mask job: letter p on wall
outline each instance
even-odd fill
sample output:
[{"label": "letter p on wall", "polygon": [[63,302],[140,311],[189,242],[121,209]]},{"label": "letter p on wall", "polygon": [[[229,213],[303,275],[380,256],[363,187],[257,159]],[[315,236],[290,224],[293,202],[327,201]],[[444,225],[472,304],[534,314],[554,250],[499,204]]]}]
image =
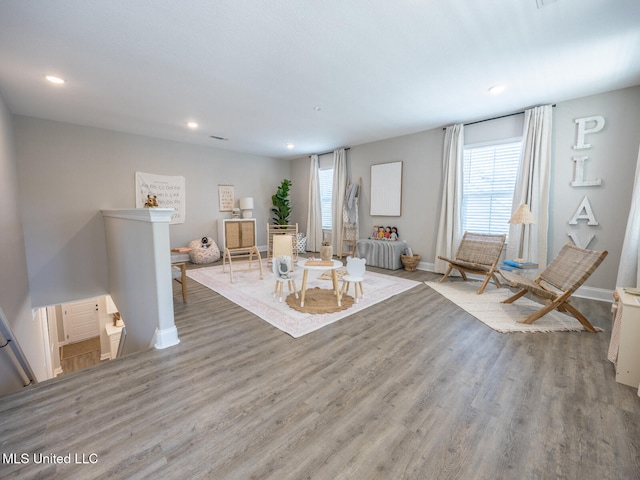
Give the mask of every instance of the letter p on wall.
[{"label": "letter p on wall", "polygon": [[572,148],[575,150],[586,149],[591,148],[591,144],[585,144],[585,135],[599,132],[605,127],[605,119],[601,116],[591,116],[573,120],[578,125],[576,145]]}]

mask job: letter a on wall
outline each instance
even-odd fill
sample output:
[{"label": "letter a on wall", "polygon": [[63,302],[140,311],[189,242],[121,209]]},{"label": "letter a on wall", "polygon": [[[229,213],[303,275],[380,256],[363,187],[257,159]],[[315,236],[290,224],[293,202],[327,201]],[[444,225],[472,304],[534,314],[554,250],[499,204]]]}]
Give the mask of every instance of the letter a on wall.
[{"label": "letter a on wall", "polygon": [[598,225],[598,221],[597,221],[593,212],[589,200],[585,195],[580,205],[569,222],[570,225],[576,225],[578,220],[588,220],[587,225],[594,226]]}]

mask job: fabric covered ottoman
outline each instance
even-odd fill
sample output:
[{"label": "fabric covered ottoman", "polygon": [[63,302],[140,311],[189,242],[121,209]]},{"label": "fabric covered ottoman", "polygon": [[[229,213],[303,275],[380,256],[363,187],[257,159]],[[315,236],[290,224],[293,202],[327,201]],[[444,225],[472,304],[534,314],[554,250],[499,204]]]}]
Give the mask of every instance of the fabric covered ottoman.
[{"label": "fabric covered ottoman", "polygon": [[202,239],[191,241],[188,246],[190,248],[189,257],[191,262],[195,264],[205,264],[212,263],[220,259],[220,250],[214,241],[209,237],[203,237]]}]

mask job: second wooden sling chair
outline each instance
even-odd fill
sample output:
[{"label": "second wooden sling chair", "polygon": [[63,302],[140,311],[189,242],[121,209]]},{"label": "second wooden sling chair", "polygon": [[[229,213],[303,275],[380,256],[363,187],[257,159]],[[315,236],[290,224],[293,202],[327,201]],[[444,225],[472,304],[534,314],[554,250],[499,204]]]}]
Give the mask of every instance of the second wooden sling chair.
[{"label": "second wooden sling chair", "polygon": [[583,284],[602,262],[607,255],[608,251],[593,251],[577,247],[571,243],[566,243],[552,262],[533,281],[514,272],[499,270],[502,277],[512,286],[521,289],[515,294],[500,303],[511,303],[528,293],[546,302],[539,310],[519,321],[522,323],[531,324],[556,308],[559,312],[568,312],[576,318],[588,332],[597,332],[593,326],[569,301],[574,292]]},{"label": "second wooden sling chair", "polygon": [[492,279],[498,288],[502,287],[496,275],[496,269],[502,250],[506,238],[506,234],[482,234],[465,232],[454,258],[452,259],[440,256],[438,258],[449,263],[449,266],[440,282],[444,281],[454,269],[458,270],[464,280],[467,280],[466,273],[478,274],[486,276],[477,293],[482,294],[488,282]]}]

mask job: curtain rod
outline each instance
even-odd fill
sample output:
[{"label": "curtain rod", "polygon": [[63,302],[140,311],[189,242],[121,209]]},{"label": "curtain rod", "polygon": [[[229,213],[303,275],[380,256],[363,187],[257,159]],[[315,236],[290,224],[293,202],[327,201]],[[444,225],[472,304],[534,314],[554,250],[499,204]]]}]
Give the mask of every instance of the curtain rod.
[{"label": "curtain rod", "polygon": [[[526,112],[524,111],[518,111],[520,112],[516,112],[495,117],[476,121],[462,124],[465,126],[467,126],[471,125],[485,122],[509,117],[517,115],[523,114]],[[447,127],[443,127],[442,130],[446,130]],[[556,104],[553,104],[552,107],[556,107]]]},{"label": "curtain rod", "polygon": [[[330,151],[314,154],[319,156],[329,154],[334,152],[336,150],[331,150],[333,151]],[[350,147],[345,147],[344,150],[350,150]],[[309,155],[310,158],[313,155]],[[335,149],[338,150],[340,149]]]}]

